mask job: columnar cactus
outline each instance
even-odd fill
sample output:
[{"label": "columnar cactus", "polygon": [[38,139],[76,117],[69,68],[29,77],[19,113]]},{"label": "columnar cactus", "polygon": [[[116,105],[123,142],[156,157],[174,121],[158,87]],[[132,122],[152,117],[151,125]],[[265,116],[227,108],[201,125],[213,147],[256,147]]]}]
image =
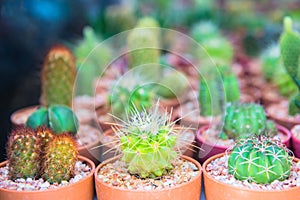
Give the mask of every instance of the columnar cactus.
[{"label": "columnar cactus", "polygon": [[288,74],[289,74],[296,84],[298,88],[298,94],[295,96],[290,100],[289,112],[290,115],[294,115],[298,113],[300,113],[300,96],[299,92],[300,86],[300,72],[299,74],[300,65],[299,61],[300,57],[300,34],[292,30],[292,22],[291,18],[285,16],[284,21],[284,31],[281,36],[280,39],[280,48],[282,60]]},{"label": "columnar cactus", "polygon": [[224,116],[224,125],[223,130],[225,134],[226,134],[228,138],[233,138],[246,137],[250,135],[259,135],[264,134],[267,128],[267,121],[265,112],[262,106],[258,104],[250,103],[234,103],[232,104],[228,104]]},{"label": "columnar cactus", "polygon": [[153,110],[142,112],[137,111],[139,110],[132,110],[130,114],[132,114],[129,121],[119,130],[114,130],[119,137],[120,141],[120,149],[123,153],[122,160],[126,163],[129,173],[138,175],[143,178],[150,177],[154,178],[161,176],[173,167],[171,163],[178,155],[178,151],[174,148],[177,140],[177,131],[174,127],[174,123],[170,123],[170,116],[166,111],[162,113],[159,109],[159,103],[157,103]]},{"label": "columnar cactus", "polygon": [[7,152],[9,167],[9,175],[10,179],[14,180],[18,178],[35,178],[39,175],[40,159],[40,154],[41,150],[39,144],[39,140],[36,134],[33,129],[27,128],[21,128],[13,131],[10,135],[8,142],[7,148]]},{"label": "columnar cactus", "polygon": [[77,159],[78,153],[75,141],[69,134],[63,134],[55,136],[53,140],[48,143],[45,150],[44,160],[42,168],[42,177],[46,180],[51,183],[56,183],[54,182],[61,183],[62,180],[68,181],[74,174],[74,170]]},{"label": "columnar cactus", "polygon": [[127,41],[128,50],[130,51],[128,55],[129,67],[131,69],[135,67],[142,66],[144,70],[144,74],[150,78],[156,78],[160,73],[159,58],[160,60],[160,45],[159,26],[157,22],[153,19],[149,17],[146,17],[139,20],[136,27],[131,31],[128,36]]},{"label": "columnar cactus", "polygon": [[42,87],[41,104],[46,107],[52,105],[57,104],[61,104],[71,106],[73,93],[73,90],[76,74],[75,60],[71,52],[65,47],[61,45],[57,45],[50,49],[45,59],[41,75]]},{"label": "columnar cactus", "polygon": [[241,180],[246,180],[250,182],[255,182],[259,184],[267,184],[272,182],[276,180],[282,181],[289,177],[291,165],[291,158],[288,151],[280,142],[274,141],[262,136],[258,137],[243,139],[236,144],[231,152],[229,156],[228,163],[228,172],[233,175],[236,179]]},{"label": "columnar cactus", "polygon": [[45,126],[52,129],[56,134],[58,134],[64,132],[68,132],[76,135],[79,124],[76,116],[72,110],[68,107],[63,105],[53,105],[47,108],[43,107],[42,107],[37,110],[30,115],[26,122],[27,127],[36,128],[40,126]]}]

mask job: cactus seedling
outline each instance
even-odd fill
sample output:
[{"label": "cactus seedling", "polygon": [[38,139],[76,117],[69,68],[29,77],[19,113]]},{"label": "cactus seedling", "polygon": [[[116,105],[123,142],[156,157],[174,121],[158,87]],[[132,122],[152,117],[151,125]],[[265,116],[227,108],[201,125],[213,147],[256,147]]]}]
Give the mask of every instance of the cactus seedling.
[{"label": "cactus seedling", "polygon": [[119,137],[120,147],[121,152],[123,153],[122,160],[126,163],[129,173],[138,175],[142,178],[153,177],[151,178],[159,177],[168,172],[168,170],[172,169],[172,161],[177,158],[178,154],[177,150],[174,148],[176,143],[177,135],[177,131],[174,127],[174,123],[170,123],[170,116],[166,111],[162,113],[159,109],[159,103],[157,103],[155,107],[148,111],[140,112],[136,109],[131,110],[130,114],[131,114],[130,120],[123,125],[121,129],[116,129],[115,132]]},{"label": "cactus seedling", "polygon": [[8,159],[9,167],[9,175],[10,179],[14,180],[18,178],[35,178],[39,175],[40,157],[40,150],[39,142],[38,138],[33,129],[25,127],[26,128],[20,128],[15,130],[11,133],[8,141],[7,150]]},{"label": "cactus seedling", "polygon": [[42,87],[41,104],[44,106],[48,106],[56,104],[60,104],[64,105],[71,106],[72,100],[72,95],[76,74],[75,60],[71,52],[65,47],[61,45],[57,45],[50,49],[45,59],[41,75]]},{"label": "cactus seedling", "polygon": [[[287,72],[291,77],[296,84],[298,88],[298,92],[300,88],[300,72],[299,74],[300,65],[299,61],[300,55],[300,34],[292,30],[292,22],[291,18],[285,16],[284,21],[284,31],[281,36],[280,39],[280,49],[282,60]],[[290,115],[294,115],[298,113],[300,113],[300,96],[299,92],[295,96],[290,99],[289,112]]]},{"label": "cactus seedling", "polygon": [[33,128],[36,128],[43,125],[49,128],[53,129],[53,131],[57,134],[58,134],[65,131],[74,134],[76,134],[78,126],[79,126],[77,117],[76,116],[72,110],[66,106],[60,105],[53,105],[48,108],[41,107],[36,111],[30,115],[26,122],[26,126]]},{"label": "cactus seedling", "polygon": [[[250,135],[260,135],[265,133],[267,129],[267,121],[265,112],[262,106],[252,103],[234,103],[227,105],[224,117],[224,122],[223,133],[229,138],[234,138],[247,137]],[[269,124],[270,129],[272,126],[272,124]]]},{"label": "cactus seedling", "polygon": [[255,182],[261,184],[267,184],[272,182],[276,180],[282,181],[289,177],[291,165],[291,157],[289,156],[289,152],[280,142],[274,141],[262,136],[258,137],[250,138],[240,140],[234,147],[232,151],[229,156],[228,163],[228,172],[233,175],[236,179],[241,180],[247,180],[250,182]]},{"label": "cactus seedling", "polygon": [[64,180],[68,181],[72,177],[74,173],[74,169],[77,159],[78,153],[75,141],[69,134],[64,133],[60,135],[58,135],[51,141],[50,141],[46,147],[42,169],[42,177],[50,183],[56,183],[54,182],[60,183]]}]

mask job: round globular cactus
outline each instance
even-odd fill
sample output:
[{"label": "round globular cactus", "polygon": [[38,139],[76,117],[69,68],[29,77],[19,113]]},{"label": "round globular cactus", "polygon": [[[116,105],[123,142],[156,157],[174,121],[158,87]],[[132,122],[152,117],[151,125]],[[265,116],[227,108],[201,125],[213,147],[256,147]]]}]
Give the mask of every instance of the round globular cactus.
[{"label": "round globular cactus", "polygon": [[277,141],[273,141],[265,137],[261,136],[259,137],[249,138],[240,140],[234,147],[231,152],[229,156],[228,163],[228,172],[233,175],[236,179],[241,180],[246,180],[250,182],[255,182],[261,184],[267,184],[272,182],[276,180],[282,181],[289,177],[291,165],[292,160],[289,154],[289,151]]},{"label": "round globular cactus", "polygon": [[53,133],[52,129],[49,128],[45,126],[39,126],[35,131],[37,136],[40,141],[39,143],[42,155],[45,151],[45,149],[48,144],[48,143],[52,141],[54,137],[54,133]]},{"label": "round globular cactus", "polygon": [[78,120],[76,116],[72,110],[68,107],[63,105],[53,105],[47,108],[43,107],[42,107],[37,110],[30,115],[26,122],[26,126],[33,128],[36,128],[40,126],[45,126],[52,129],[56,134],[58,134],[64,132],[68,132],[76,135],[79,124]]},{"label": "round globular cactus", "polygon": [[39,144],[39,140],[36,134],[32,128],[23,127],[13,131],[10,135],[8,142],[7,148],[7,152],[9,168],[9,175],[10,179],[14,180],[18,178],[34,178],[38,177],[39,173],[40,159],[40,154],[41,150]]},{"label": "round globular cactus", "polygon": [[260,135],[265,133],[267,126],[267,120],[265,112],[262,106],[258,104],[250,103],[233,103],[227,105],[224,117],[224,125],[223,130],[227,137],[232,138],[247,137],[250,135]]},{"label": "round globular cactus", "polygon": [[76,75],[76,71],[75,60],[71,52],[66,47],[61,45],[57,45],[50,49],[45,59],[41,75],[42,87],[41,104],[44,106],[48,106],[56,104],[61,104],[71,106],[73,93],[73,89]]},{"label": "round globular cactus", "polygon": [[45,149],[44,161],[42,168],[42,177],[47,181],[51,183],[56,183],[54,182],[61,183],[63,180],[67,181],[74,176],[74,170],[77,159],[78,153],[75,141],[69,134],[63,132],[63,134],[55,136],[53,140],[49,142]]},{"label": "round globular cactus", "polygon": [[151,110],[143,112],[139,112],[138,110],[132,110],[130,120],[124,125],[122,129],[114,130],[119,137],[120,147],[121,152],[123,153],[122,160],[126,163],[129,173],[138,175],[142,178],[150,177],[152,178],[159,177],[168,172],[168,170],[172,169],[172,161],[177,158],[179,153],[175,148],[178,130],[174,129],[174,123],[170,123],[170,115],[166,112],[161,112],[159,109],[159,103],[157,103],[155,107]]}]

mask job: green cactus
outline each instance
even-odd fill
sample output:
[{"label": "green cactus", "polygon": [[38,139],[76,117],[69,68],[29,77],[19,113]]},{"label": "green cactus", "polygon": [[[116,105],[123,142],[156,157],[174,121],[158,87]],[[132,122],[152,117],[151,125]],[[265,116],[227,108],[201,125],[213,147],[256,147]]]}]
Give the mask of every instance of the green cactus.
[{"label": "green cactus", "polygon": [[117,34],[123,31],[133,28],[135,24],[136,19],[134,15],[133,9],[129,6],[117,4],[116,4],[108,6],[105,10],[105,19],[104,24],[105,22],[105,31],[108,36],[113,36],[111,35]]},{"label": "green cactus", "polygon": [[50,183],[60,183],[64,180],[67,181],[74,176],[74,170],[77,159],[78,153],[75,141],[69,134],[63,132],[63,134],[55,136],[53,140],[48,143],[45,150],[44,160],[42,168],[42,177]]},{"label": "green cactus", "polygon": [[192,27],[191,32],[191,34],[190,32],[192,38],[196,40],[198,42],[202,42],[208,39],[213,38],[220,37],[221,35],[219,28],[213,23],[210,21],[202,21],[197,23]]},{"label": "green cactus", "polygon": [[187,89],[189,85],[189,83],[187,77],[182,73],[174,70],[170,71],[171,70],[165,70],[166,73],[163,74],[166,74],[163,79],[159,82],[159,84],[157,88],[157,94],[162,97],[165,98],[169,98],[180,97]]},{"label": "green cactus", "polygon": [[226,102],[234,102],[238,101],[240,97],[240,93],[238,79],[237,77],[232,71],[228,65],[221,65],[223,66],[218,66],[218,68],[220,72],[222,77],[224,90],[225,94]]},{"label": "green cactus", "polygon": [[298,94],[293,97],[290,99],[289,112],[290,115],[294,115],[298,113],[300,113],[300,96],[299,92],[300,86],[300,71],[299,73],[300,65],[299,61],[300,55],[300,34],[292,30],[292,21],[290,17],[285,17],[284,20],[284,32],[281,34],[280,39],[280,49],[282,60],[287,72],[291,77],[296,84],[298,88]]},{"label": "green cactus", "polygon": [[265,112],[262,106],[258,104],[250,103],[232,103],[227,105],[226,110],[224,116],[224,125],[223,130],[225,135],[229,138],[234,138],[247,137],[250,135],[259,135],[264,134],[267,128],[267,120]]},{"label": "green cactus", "polygon": [[48,108],[41,107],[30,115],[26,122],[26,126],[33,128],[36,128],[43,125],[49,128],[53,129],[53,131],[57,134],[59,134],[63,132],[68,132],[76,135],[79,124],[78,120],[76,116],[72,110],[68,107],[63,105],[53,105]]},{"label": "green cactus", "polygon": [[142,66],[144,73],[148,78],[157,79],[160,74],[160,68],[159,64],[160,56],[160,37],[159,26],[157,22],[153,19],[149,17],[144,17],[138,21],[137,25],[129,34],[127,38],[127,45],[129,52],[128,56],[129,68],[131,69],[135,67]]},{"label": "green cactus", "polygon": [[71,52],[65,47],[61,45],[58,45],[51,48],[46,57],[43,67],[41,75],[42,87],[41,104],[44,106],[48,106],[56,104],[61,104],[71,106],[72,102],[73,90],[76,74],[75,60]]},{"label": "green cactus", "polygon": [[258,137],[243,139],[236,144],[231,152],[229,156],[228,163],[228,172],[233,175],[236,179],[241,180],[246,180],[250,182],[254,182],[260,184],[268,184],[276,180],[282,181],[289,177],[292,159],[289,155],[289,150],[283,146],[279,141],[273,141],[265,137],[261,136]]},{"label": "green cactus", "polygon": [[171,123],[169,114],[166,111],[162,112],[159,107],[159,103],[157,103],[151,110],[140,112],[136,109],[131,110],[129,121],[122,125],[123,128],[115,130],[117,136],[119,136],[120,144],[120,149],[123,154],[122,159],[126,164],[129,173],[138,175],[142,178],[150,177],[152,178],[159,177],[168,172],[168,170],[172,169],[172,161],[177,158],[179,152],[174,148],[176,143],[178,130],[174,129],[174,123]]},{"label": "green cactus", "polygon": [[94,91],[93,85],[95,78],[100,77],[104,70],[107,63],[111,61],[112,53],[110,47],[104,43],[101,43],[102,41],[101,37],[97,35],[92,27],[86,26],[83,30],[83,38],[74,45],[69,45],[72,46],[72,51],[76,59],[77,74],[76,81],[76,95],[93,95]]},{"label": "green cactus", "polygon": [[45,149],[49,142],[53,140],[54,136],[54,134],[52,130],[52,129],[49,128],[45,126],[41,126],[37,127],[35,131],[38,139],[40,140],[39,142],[40,148],[42,155],[45,151]]},{"label": "green cactus", "polygon": [[13,131],[10,135],[8,142],[7,148],[7,152],[9,168],[9,176],[12,181],[18,178],[34,178],[38,177],[39,173],[40,161],[40,152],[41,150],[39,144],[39,140],[33,129],[25,127],[23,127]]}]

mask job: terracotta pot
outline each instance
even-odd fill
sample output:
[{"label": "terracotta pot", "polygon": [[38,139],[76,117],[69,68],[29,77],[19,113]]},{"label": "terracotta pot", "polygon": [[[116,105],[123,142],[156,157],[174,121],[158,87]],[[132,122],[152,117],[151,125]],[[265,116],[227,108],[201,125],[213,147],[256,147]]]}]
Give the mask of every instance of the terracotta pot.
[{"label": "terracotta pot", "polygon": [[[217,154],[225,152],[230,146],[224,146],[216,144],[208,143],[207,141],[203,140],[202,133],[207,130],[209,129],[209,125],[206,126],[202,127],[196,132],[196,138],[197,146],[202,149],[200,150],[199,151],[197,156],[199,160],[199,161],[201,164],[203,163],[209,158]],[[286,147],[290,148],[290,143],[291,135],[292,135],[290,131],[284,127],[280,125],[276,124],[276,127],[278,131],[287,136],[287,138],[283,141],[282,142]]]},{"label": "terracotta pot", "polygon": [[[119,199],[126,200],[157,200],[155,199],[164,200],[199,200],[201,192],[201,179],[202,175],[200,173],[195,177],[188,182],[174,187],[165,189],[149,190],[128,190],[115,187],[109,185],[101,181],[98,177],[98,173],[101,168],[108,163],[110,163],[118,159],[118,157],[115,157],[105,161],[98,166],[94,174],[96,187],[97,199],[100,200],[115,200]],[[201,170],[200,164],[195,160],[189,157],[182,156],[182,158],[192,162]]]},{"label": "terracotta pot", "polygon": [[292,149],[294,153],[294,155],[298,158],[300,158],[300,140],[297,136],[296,138],[295,132],[297,131],[298,133],[300,129],[300,125],[298,125],[294,126],[291,130],[292,135],[291,139],[291,143]]},{"label": "terracotta pot", "polygon": [[267,117],[273,120],[277,123],[289,129],[290,129],[295,126],[295,125],[300,124],[300,115],[292,116],[291,117],[288,113],[289,102],[287,101],[282,101],[278,104],[272,104],[266,108]]},{"label": "terracotta pot", "polygon": [[39,106],[37,105],[33,105],[35,106],[31,106],[27,107],[17,110],[11,114],[10,119],[13,126],[15,128],[22,126],[24,126],[28,118],[33,112],[37,110]]},{"label": "terracotta pot", "polygon": [[[93,175],[95,170],[95,166],[93,162],[85,157],[79,156],[80,160],[85,162],[92,168],[91,172],[88,176],[81,180],[75,183],[62,187],[54,189],[50,189],[41,191],[21,191],[11,190],[0,188],[0,199],[3,200],[26,200],[24,199],[33,200],[65,200],[69,199],[76,200],[93,200],[94,196],[94,186]],[[0,167],[6,166],[7,161],[0,163]]]},{"label": "terracotta pot", "polygon": [[[300,195],[300,191],[299,187],[292,188],[273,191],[271,190],[252,190],[235,186],[218,181],[214,179],[210,176],[206,170],[207,165],[214,160],[225,155],[223,154],[218,154],[210,158],[204,162],[203,167],[203,171],[205,190],[206,199],[209,200],[272,200],[280,200],[299,199]],[[299,162],[299,159],[295,159],[295,161]]]}]

